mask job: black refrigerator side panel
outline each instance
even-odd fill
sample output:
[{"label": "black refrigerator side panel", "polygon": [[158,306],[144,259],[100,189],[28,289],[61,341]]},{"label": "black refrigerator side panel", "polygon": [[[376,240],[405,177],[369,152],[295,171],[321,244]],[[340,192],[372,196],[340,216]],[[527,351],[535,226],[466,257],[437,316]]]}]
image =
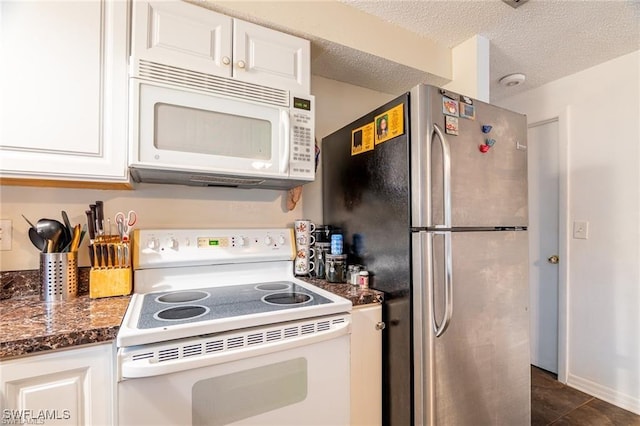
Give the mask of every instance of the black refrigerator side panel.
[{"label": "black refrigerator side panel", "polygon": [[[412,424],[411,318],[410,285],[411,280],[410,249],[409,130],[409,111],[408,94],[405,94],[330,135],[322,139],[323,209],[324,223],[341,228],[344,239],[344,249],[350,264],[362,264],[369,270],[371,287],[386,293],[383,313],[386,328],[383,336],[383,419],[385,424],[399,426]],[[367,143],[356,133],[365,126],[375,126],[376,119],[395,108],[402,108],[403,134],[374,145],[372,150],[352,154],[352,144]]]}]

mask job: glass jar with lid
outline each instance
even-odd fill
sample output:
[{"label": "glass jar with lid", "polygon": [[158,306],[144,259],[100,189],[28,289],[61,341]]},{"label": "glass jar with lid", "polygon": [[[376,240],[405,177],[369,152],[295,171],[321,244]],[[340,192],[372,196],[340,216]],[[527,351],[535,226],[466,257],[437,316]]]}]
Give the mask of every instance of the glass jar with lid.
[{"label": "glass jar with lid", "polygon": [[342,283],[346,282],[347,274],[347,255],[345,254],[336,255],[332,254],[326,254],[325,265],[326,278],[328,282],[335,283]]}]

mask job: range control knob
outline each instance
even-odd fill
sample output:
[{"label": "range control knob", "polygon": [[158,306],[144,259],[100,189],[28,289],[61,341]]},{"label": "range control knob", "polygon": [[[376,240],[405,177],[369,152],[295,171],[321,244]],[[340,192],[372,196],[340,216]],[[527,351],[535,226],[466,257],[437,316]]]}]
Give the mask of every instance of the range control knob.
[{"label": "range control knob", "polygon": [[150,238],[147,242],[147,246],[148,248],[153,250],[157,250],[159,245],[158,242],[158,240],[154,238]]},{"label": "range control knob", "polygon": [[245,246],[246,242],[244,237],[236,237],[236,241],[238,246],[242,247]]},{"label": "range control knob", "polygon": [[177,250],[178,250],[179,246],[179,243],[177,239],[172,237],[167,240],[167,246],[172,249]]},{"label": "range control knob", "polygon": [[264,244],[268,246],[272,244],[273,241],[271,236],[267,235],[264,239]]},{"label": "range control knob", "polygon": [[278,243],[281,245],[284,245],[286,241],[285,237],[283,236],[285,235],[280,235],[278,239]]}]

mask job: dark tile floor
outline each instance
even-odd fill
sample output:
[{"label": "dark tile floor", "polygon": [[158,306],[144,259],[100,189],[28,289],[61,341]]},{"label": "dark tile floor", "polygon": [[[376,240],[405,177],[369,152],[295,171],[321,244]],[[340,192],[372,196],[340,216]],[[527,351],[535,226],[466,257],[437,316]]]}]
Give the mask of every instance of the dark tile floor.
[{"label": "dark tile floor", "polygon": [[564,385],[556,380],[557,375],[532,366],[531,370],[532,400],[532,426],[544,426],[548,425],[561,426],[567,425],[572,426],[640,426],[640,416],[610,404],[584,393]]}]

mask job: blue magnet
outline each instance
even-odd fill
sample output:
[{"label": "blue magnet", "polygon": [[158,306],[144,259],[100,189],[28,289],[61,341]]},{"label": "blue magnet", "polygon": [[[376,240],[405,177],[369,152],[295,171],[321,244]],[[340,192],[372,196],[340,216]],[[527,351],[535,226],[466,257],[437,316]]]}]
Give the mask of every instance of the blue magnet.
[{"label": "blue magnet", "polygon": [[492,128],[492,126],[490,125],[482,125],[482,132],[486,134],[490,132]]},{"label": "blue magnet", "polygon": [[490,147],[492,147],[495,143],[496,141],[493,139],[488,138],[487,140],[486,138],[485,144]]}]

